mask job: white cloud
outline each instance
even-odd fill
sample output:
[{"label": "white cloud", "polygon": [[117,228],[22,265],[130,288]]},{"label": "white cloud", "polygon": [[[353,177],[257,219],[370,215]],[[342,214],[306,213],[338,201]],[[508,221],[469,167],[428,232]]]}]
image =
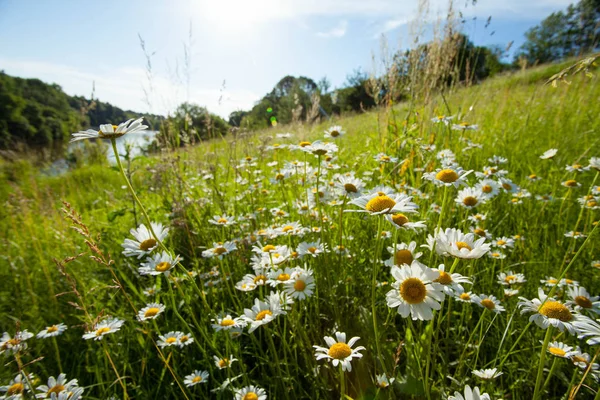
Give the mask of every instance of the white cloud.
[{"label": "white cloud", "polygon": [[346,34],[347,30],[348,23],[346,20],[342,20],[338,25],[327,31],[323,32],[319,32],[318,31],[317,36],[326,38],[330,38],[332,37],[336,38],[340,38],[344,36]]},{"label": "white cloud", "polygon": [[[80,95],[89,98],[92,92],[92,87],[95,87],[95,97],[101,101],[108,102],[120,108],[140,112],[150,112],[165,115],[173,111],[180,104],[185,101],[188,92],[183,85],[161,76],[153,76],[150,87],[145,71],[141,68],[124,68],[108,69],[94,72],[84,71],[66,65],[37,61],[8,59],[0,58],[0,68],[8,74],[28,78],[37,78],[47,83],[58,83],[68,95]],[[240,109],[249,109],[261,96],[247,90],[230,90],[217,87],[201,87],[191,84],[189,90],[189,101],[194,102],[225,118],[233,111]],[[146,88],[148,97],[144,92]]]}]

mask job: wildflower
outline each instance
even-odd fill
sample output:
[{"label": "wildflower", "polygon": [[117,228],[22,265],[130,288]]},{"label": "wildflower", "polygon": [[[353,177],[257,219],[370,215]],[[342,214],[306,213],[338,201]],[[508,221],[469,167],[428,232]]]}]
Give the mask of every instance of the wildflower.
[{"label": "wildflower", "polygon": [[501,237],[497,239],[492,241],[491,244],[494,247],[505,249],[514,247],[514,239],[506,237]]},{"label": "wildflower", "polygon": [[473,302],[473,298],[476,297],[472,292],[464,292],[462,293],[455,293],[455,298],[460,301],[463,302],[467,303],[471,303]]},{"label": "wildflower", "polygon": [[157,341],[157,345],[162,348],[173,346],[178,346],[179,344],[179,339],[182,334],[182,332],[175,331],[171,331],[164,335],[159,335],[159,340]]},{"label": "wildflower", "polygon": [[443,123],[446,125],[448,125],[450,121],[455,117],[453,116],[449,116],[439,115],[432,118],[431,117],[431,122],[436,123]]},{"label": "wildflower", "polygon": [[458,124],[453,124],[452,127],[453,130],[460,130],[464,131],[469,130],[478,130],[478,125],[474,124],[470,124],[466,122],[462,122]]},{"label": "wildflower", "polygon": [[235,400],[266,400],[267,396],[266,391],[258,386],[250,385],[237,390],[235,393]]},{"label": "wildflower", "polygon": [[135,120],[131,119],[118,125],[118,126],[110,124],[102,124],[99,131],[89,129],[85,131],[81,131],[72,134],[71,142],[88,139],[94,139],[98,138],[103,139],[114,139],[129,133],[135,133],[140,132],[148,128],[148,126],[142,124],[144,118],[140,118]]},{"label": "wildflower", "polygon": [[575,311],[581,312],[579,311],[586,310],[600,315],[600,296],[591,296],[589,292],[582,286],[568,287],[568,294],[571,299],[565,303],[574,307]]},{"label": "wildflower", "polygon": [[566,187],[569,188],[573,188],[580,187],[581,185],[581,183],[580,183],[575,180],[571,179],[561,183],[561,185]]},{"label": "wildflower", "polygon": [[432,250],[435,245],[435,250],[438,254],[446,256],[449,255],[457,258],[468,259],[473,259],[480,258],[489,251],[491,245],[484,243],[486,238],[475,239],[473,233],[464,234],[456,229],[452,228],[448,228],[444,231],[438,229],[434,238],[430,234],[427,240],[428,245],[422,245]]},{"label": "wildflower", "polygon": [[568,165],[565,167],[566,171],[571,172],[583,172],[589,170],[589,167],[587,166],[585,167],[580,164],[576,164],[578,163],[572,165]]},{"label": "wildflower", "polygon": [[408,229],[415,230],[419,229],[426,228],[426,225],[424,221],[420,221],[412,222],[410,221],[409,217],[404,214],[400,213],[394,214],[385,214],[385,219],[393,225],[397,229]]},{"label": "wildflower", "polygon": [[67,382],[66,374],[62,373],[56,378],[52,377],[52,376],[48,378],[47,385],[40,385],[35,389],[41,392],[35,395],[36,398],[44,399],[48,399],[52,397],[52,394],[59,395],[63,393],[67,393],[77,388],[78,388],[78,379],[73,379]]},{"label": "wildflower", "polygon": [[490,396],[486,393],[480,393],[479,388],[475,386],[472,390],[471,387],[467,385],[464,389],[464,396],[459,392],[455,392],[453,396],[449,396],[447,400],[490,400]]},{"label": "wildflower", "polygon": [[384,153],[378,153],[378,154],[374,156],[375,161],[379,162],[380,163],[396,163],[398,160],[398,158],[389,156]]},{"label": "wildflower", "polygon": [[206,371],[195,370],[192,374],[188,375],[185,376],[184,383],[187,387],[191,387],[196,385],[200,383],[205,383],[209,376],[209,373]]},{"label": "wildflower", "polygon": [[154,286],[147,288],[143,290],[144,295],[149,297],[155,295],[159,290],[155,284]]},{"label": "wildflower", "polygon": [[573,351],[573,347],[567,345],[561,342],[554,341],[549,343],[547,351],[554,356],[564,358],[570,358],[571,355],[577,353],[577,351]]},{"label": "wildflower", "polygon": [[[135,240],[129,239],[125,239],[122,245],[124,249],[123,254],[128,257],[135,256],[139,259],[146,255],[150,254],[158,245],[156,238],[152,234],[151,230],[147,228],[144,224],[140,224],[138,228],[130,230],[130,234],[134,236]],[[167,236],[169,229],[164,227],[161,223],[157,223],[151,222],[152,229],[157,236],[159,241],[163,241]]]},{"label": "wildflower", "polygon": [[234,318],[228,314],[227,315],[211,320],[214,322],[211,327],[217,331],[225,330],[229,330],[237,328],[242,328],[246,326],[246,322],[242,317]]},{"label": "wildflower", "polygon": [[342,332],[335,332],[336,339],[329,336],[323,337],[328,347],[313,345],[316,351],[315,354],[316,360],[326,359],[331,361],[334,367],[337,367],[340,363],[343,369],[341,370],[350,372],[352,369],[351,362],[353,358],[363,358],[359,351],[366,350],[362,345],[354,349],[351,347],[361,338],[357,337],[352,337],[346,344],[346,334]]},{"label": "wildflower", "polygon": [[418,206],[410,200],[413,198],[404,194],[391,194],[389,195],[382,191],[367,194],[351,200],[349,203],[357,206],[361,208],[360,210],[346,210],[346,212],[365,212],[371,215],[388,214],[397,214],[416,213]]},{"label": "wildflower", "polygon": [[504,374],[496,369],[498,368],[493,368],[491,369],[473,370],[472,373],[474,375],[481,379],[486,380],[492,380]]},{"label": "wildflower", "polygon": [[587,318],[580,321],[574,321],[573,324],[577,329],[579,338],[589,338],[586,342],[590,345],[600,344],[600,320],[596,320],[596,322],[589,318]]},{"label": "wildflower", "polygon": [[98,340],[102,340],[105,335],[118,331],[124,323],[124,321],[117,318],[107,318],[95,324],[93,330],[87,332],[83,335],[83,339],[89,340],[90,339]]},{"label": "wildflower", "polygon": [[538,175],[534,174],[531,174],[527,176],[527,179],[532,182],[535,182],[541,180],[541,179]]},{"label": "wildflower", "polygon": [[311,270],[307,270],[296,274],[294,278],[285,283],[285,293],[293,299],[303,300],[308,297],[312,295],[315,287],[314,278]]},{"label": "wildflower", "polygon": [[15,378],[10,381],[8,385],[0,386],[0,393],[4,393],[4,395],[0,396],[1,399],[14,400],[26,398],[23,396],[26,392],[30,390],[30,383],[34,378],[33,373],[26,376],[22,373],[18,373]]},{"label": "wildflower", "polygon": [[556,149],[550,149],[546,151],[538,158],[543,159],[550,159],[554,157],[557,153],[558,150]]},{"label": "wildflower", "polygon": [[482,203],[486,201],[486,196],[485,198],[480,190],[467,187],[459,191],[455,200],[456,203],[464,208],[471,209]]},{"label": "wildflower", "polygon": [[307,255],[314,257],[316,257],[321,254],[328,252],[326,244],[322,244],[319,239],[315,242],[302,242],[298,245],[297,252],[300,257]]},{"label": "wildflower", "polygon": [[385,265],[389,267],[407,265],[411,265],[413,261],[418,260],[422,256],[422,252],[415,252],[417,243],[413,241],[408,244],[404,243],[398,243],[395,248],[393,247],[387,247],[388,252],[394,256],[385,261]]},{"label": "wildflower", "polygon": [[472,282],[469,278],[457,273],[449,273],[445,271],[445,264],[440,264],[438,268],[433,270],[439,272],[439,277],[434,280],[434,282],[439,283],[442,287],[445,294],[449,296],[453,296],[460,295],[460,293],[464,292],[464,288],[462,287],[461,283],[471,284]]},{"label": "wildflower", "polygon": [[466,185],[466,178],[473,170],[465,171],[460,167],[456,166],[449,166],[443,169],[438,169],[432,172],[426,173],[423,175],[423,179],[428,180],[432,182],[437,186],[453,186],[458,188],[459,185]]},{"label": "wildflower", "polygon": [[500,305],[500,301],[493,295],[488,296],[482,294],[477,296],[473,296],[472,302],[480,306],[481,307],[494,312],[494,313],[498,314],[506,310],[504,307]]},{"label": "wildflower", "polygon": [[339,137],[344,135],[346,133],[342,128],[341,126],[335,125],[337,126],[332,126],[324,132],[324,137],[327,138],[335,139]]},{"label": "wildflower", "polygon": [[413,320],[431,320],[433,316],[432,310],[440,310],[441,306],[439,302],[443,301],[444,297],[443,287],[440,283],[434,281],[439,278],[440,273],[417,262],[413,262],[410,266],[406,265],[399,267],[393,267],[391,272],[396,281],[392,284],[393,290],[389,291],[386,296],[388,307],[393,308],[398,307],[398,313],[405,318],[410,314]]},{"label": "wildflower", "polygon": [[232,217],[225,214],[221,215],[222,216],[217,215],[213,216],[208,222],[214,225],[223,226],[230,226],[235,224],[236,222],[235,217]]},{"label": "wildflower", "polygon": [[475,184],[475,189],[478,190],[483,198],[490,199],[496,196],[499,192],[500,185],[495,181],[491,179],[484,179]]},{"label": "wildflower", "polygon": [[165,305],[158,303],[150,303],[140,310],[137,317],[139,321],[146,321],[152,319],[156,319],[165,309]]},{"label": "wildflower", "polygon": [[516,295],[520,292],[519,291],[518,289],[504,289],[503,291],[505,296],[507,297],[511,297]]},{"label": "wildflower", "polygon": [[233,363],[234,362],[239,360],[235,358],[231,354],[229,358],[225,357],[224,358],[220,358],[216,356],[213,356],[214,361],[217,368],[221,369],[230,368]]},{"label": "wildflower", "polygon": [[597,170],[600,171],[600,157],[591,157],[589,160],[589,164],[588,168],[592,168]]},{"label": "wildflower", "polygon": [[570,231],[566,233],[563,236],[575,239],[579,239],[587,237],[588,236],[580,232],[574,231]]},{"label": "wildflower", "polygon": [[353,176],[340,176],[334,183],[335,187],[343,194],[351,198],[355,198],[360,196],[362,191],[365,187],[365,183],[360,179]]},{"label": "wildflower", "polygon": [[218,242],[213,243],[213,247],[206,250],[202,252],[202,257],[206,258],[210,258],[217,257],[218,259],[222,259],[226,255],[238,249],[235,243],[228,241],[222,243]]},{"label": "wildflower", "polygon": [[570,334],[577,334],[577,330],[574,324],[576,322],[584,322],[590,319],[578,314],[573,313],[570,307],[555,300],[547,297],[540,287],[538,290],[538,297],[531,300],[519,297],[520,301],[518,304],[521,309],[521,314],[532,312],[529,320],[534,322],[543,329],[547,329],[551,325],[557,328],[561,331],[567,330]]},{"label": "wildflower", "polygon": [[183,259],[178,255],[173,257],[164,250],[161,254],[156,254],[152,257],[147,259],[146,263],[142,263],[142,267],[138,268],[138,272],[142,275],[158,275],[163,274],[168,277],[172,268],[173,268]]},{"label": "wildflower", "polygon": [[41,331],[36,335],[38,339],[53,337],[55,337],[61,335],[67,328],[67,327],[64,323],[61,323],[49,326],[48,326],[43,330]]},{"label": "wildflower", "polygon": [[256,298],[251,309],[244,309],[244,319],[250,327],[248,333],[252,333],[255,329],[272,321],[280,314],[284,312],[279,305],[268,302],[262,301]]},{"label": "wildflower", "polygon": [[600,260],[595,260],[591,262],[591,266],[594,268],[600,269]]},{"label": "wildflower", "polygon": [[311,144],[300,148],[301,150],[308,153],[312,153],[313,155],[320,156],[332,155],[334,153],[338,151],[338,147],[335,144],[326,142],[316,141]]},{"label": "wildflower", "polygon": [[388,378],[385,373],[376,376],[376,385],[380,388],[384,389],[390,386],[395,380],[395,378]]},{"label": "wildflower", "polygon": [[502,285],[508,286],[516,284],[521,284],[525,282],[526,282],[525,275],[521,273],[515,273],[512,271],[505,272],[507,273],[502,272],[497,275],[498,283]]}]

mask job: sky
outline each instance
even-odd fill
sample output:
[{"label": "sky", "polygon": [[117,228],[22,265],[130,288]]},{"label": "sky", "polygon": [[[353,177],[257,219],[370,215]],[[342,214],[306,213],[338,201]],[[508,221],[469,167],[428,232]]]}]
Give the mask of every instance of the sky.
[{"label": "sky", "polygon": [[[184,101],[194,102],[223,117],[236,110],[249,109],[285,75],[306,76],[317,81],[326,75],[334,88],[343,86],[347,75],[359,68],[368,73],[379,70],[372,58],[380,59],[382,36],[386,37],[388,52],[411,47],[417,26],[421,26],[421,42],[432,37],[432,28],[448,11],[448,0],[428,0],[428,13],[418,13],[418,0],[122,0],[0,0],[0,69],[10,75],[31,78],[59,84],[69,95],[91,96],[124,109],[167,115]],[[478,0],[458,0],[453,9],[461,12],[465,21],[461,28],[476,44],[505,46],[514,40],[513,50],[524,41],[524,32],[552,12],[567,8],[569,0]],[[489,16],[492,22],[485,26]]]}]

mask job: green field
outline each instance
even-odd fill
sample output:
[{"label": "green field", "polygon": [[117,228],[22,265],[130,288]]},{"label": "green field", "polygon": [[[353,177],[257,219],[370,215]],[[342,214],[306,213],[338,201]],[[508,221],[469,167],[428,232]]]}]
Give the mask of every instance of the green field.
[{"label": "green field", "polygon": [[[148,224],[117,167],[100,160],[57,176],[46,176],[25,159],[0,164],[0,200],[0,331],[13,336],[24,329],[34,334],[62,322],[69,328],[55,338],[30,338],[16,351],[4,343],[0,384],[16,388],[11,380],[21,371],[34,374],[30,384],[35,388],[64,371],[68,379],[77,379],[87,399],[233,398],[238,389],[252,385],[263,388],[270,399],[440,399],[474,385],[494,399],[569,398],[600,398],[598,367],[585,358],[584,352],[600,364],[599,347],[558,328],[544,329],[528,321],[533,312],[522,312],[519,298],[535,299],[539,288],[554,297],[559,320],[567,324],[583,316],[598,318],[600,302],[589,307],[582,297],[572,305],[574,289],[583,286],[591,297],[600,294],[599,169],[588,168],[590,157],[600,157],[600,79],[580,76],[555,88],[542,83],[561,67],[553,66],[502,76],[445,95],[309,125],[279,126],[266,131],[246,133],[124,162],[133,187],[151,220],[170,228],[163,247],[183,259],[169,274],[141,275],[137,271],[147,259],[123,256],[122,243],[139,224]],[[462,285],[466,294],[495,296],[500,303],[488,308],[447,295],[431,320],[405,318],[388,305],[387,294],[418,302],[422,286],[401,286],[391,270],[407,271],[417,252],[423,253],[414,266],[438,277],[440,263],[471,280]],[[352,174],[364,182],[363,194],[381,197],[366,206],[368,210],[384,210],[387,199],[406,194],[418,205],[417,213],[404,213],[410,222],[424,221],[426,229],[398,229],[381,215],[343,211],[360,209],[346,196],[356,192],[339,183],[338,175]],[[461,259],[422,247],[438,226],[484,236],[491,249],[479,259]],[[338,331],[361,339],[352,347],[365,346],[361,358],[352,358],[352,371],[342,371],[328,359],[317,360],[315,346],[327,346],[324,338]],[[437,153],[451,149],[460,168],[474,171],[465,177],[466,186],[444,188],[423,178],[425,173],[444,169]],[[455,201],[459,191],[488,178],[499,183],[497,195],[469,209]],[[267,301],[271,292],[309,295],[286,306],[269,304],[269,312],[249,322],[237,319],[259,299]],[[336,144],[338,151],[321,156],[283,146],[319,140]],[[159,336],[173,331],[191,335],[195,341],[161,347]],[[136,313],[150,303],[164,304],[164,311],[151,321],[139,322]],[[125,321],[119,330],[103,336],[95,323],[109,316]],[[212,320],[227,315],[243,330],[214,329]],[[560,342],[579,350],[563,359],[546,351]],[[219,242],[234,242],[236,249],[219,258],[201,255],[207,248],[220,255]],[[496,367],[503,374],[491,380],[478,379],[471,371]],[[197,369],[210,375],[191,387],[183,381]],[[333,125],[340,125],[346,134],[325,140],[322,133]],[[253,255],[267,261],[263,271],[253,272]],[[478,130],[452,130],[453,123],[477,124]],[[228,368],[218,368],[214,359],[237,358]],[[430,121],[437,115],[455,116],[448,125]],[[340,345],[326,354],[343,358],[348,348]],[[386,387],[377,386],[377,374],[395,379]],[[215,216],[221,222],[235,217],[233,225],[221,226],[208,222]],[[552,148],[559,150],[553,158],[542,160],[539,155]],[[395,194],[377,195],[377,185],[388,186]],[[413,242],[415,251],[390,255]],[[389,156],[390,163],[375,160],[379,152]],[[506,164],[487,160],[494,156],[506,157]],[[90,330],[101,341],[81,338]],[[582,238],[565,237],[568,232],[580,232]],[[383,263],[390,258],[399,265],[393,268]],[[290,281],[280,284],[287,267]],[[550,277],[569,281],[546,284]],[[565,170],[578,163],[582,172]],[[252,273],[246,285],[246,291],[239,282]],[[485,215],[485,220],[469,220],[477,214]],[[267,284],[268,273],[280,269]],[[293,134],[287,139],[275,135],[287,132]],[[580,186],[562,185],[572,179]],[[143,293],[154,286],[155,294]]]}]

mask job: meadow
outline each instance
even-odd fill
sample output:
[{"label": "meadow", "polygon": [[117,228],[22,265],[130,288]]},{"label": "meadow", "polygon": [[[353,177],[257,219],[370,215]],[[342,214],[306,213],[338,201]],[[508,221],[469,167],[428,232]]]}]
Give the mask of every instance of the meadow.
[{"label": "meadow", "polygon": [[312,124],[281,126],[258,132],[239,132],[194,146],[121,161],[123,170],[100,157],[58,176],[45,176],[27,160],[1,162],[0,255],[0,353],[0,398],[105,399],[333,399],[440,399],[460,393],[468,399],[600,399],[599,328],[594,322],[600,312],[600,242],[598,238],[600,174],[600,79],[576,75],[569,84],[544,85],[544,80],[558,70],[555,65],[502,76],[421,101],[409,102]]}]

